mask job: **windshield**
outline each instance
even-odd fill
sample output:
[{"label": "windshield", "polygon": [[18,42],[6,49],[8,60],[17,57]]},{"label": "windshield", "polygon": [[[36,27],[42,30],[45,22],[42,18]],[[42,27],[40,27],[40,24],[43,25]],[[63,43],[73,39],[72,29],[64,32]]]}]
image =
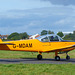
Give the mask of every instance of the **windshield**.
[{"label": "windshield", "polygon": [[49,41],[48,37],[46,37],[40,40],[43,42],[49,42]]}]

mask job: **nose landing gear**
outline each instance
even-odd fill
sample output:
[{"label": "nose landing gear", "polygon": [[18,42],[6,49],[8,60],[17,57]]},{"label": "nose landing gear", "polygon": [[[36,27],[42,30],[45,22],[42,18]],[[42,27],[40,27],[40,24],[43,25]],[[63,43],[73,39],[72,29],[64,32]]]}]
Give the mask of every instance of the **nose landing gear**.
[{"label": "nose landing gear", "polygon": [[66,58],[68,61],[70,58],[70,56],[67,55]]},{"label": "nose landing gear", "polygon": [[[55,52],[55,59],[56,61],[60,61],[60,57],[58,56],[58,52]],[[66,52],[66,59],[69,60],[70,60],[70,57],[67,53],[69,52]]]},{"label": "nose landing gear", "polygon": [[66,59],[69,60],[70,59],[70,55],[69,57],[68,52],[66,52]]}]

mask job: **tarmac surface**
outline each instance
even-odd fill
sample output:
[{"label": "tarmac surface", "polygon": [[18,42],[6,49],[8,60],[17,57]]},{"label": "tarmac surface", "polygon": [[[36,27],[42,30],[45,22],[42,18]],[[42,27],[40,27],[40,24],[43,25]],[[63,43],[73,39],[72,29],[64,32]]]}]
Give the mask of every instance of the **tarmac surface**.
[{"label": "tarmac surface", "polygon": [[38,60],[35,58],[26,58],[22,59],[0,59],[0,64],[17,64],[21,63],[26,64],[66,64],[70,63],[75,64],[75,58],[73,59],[68,60],[64,59],[62,59],[59,61],[55,61],[55,59],[46,59]]}]

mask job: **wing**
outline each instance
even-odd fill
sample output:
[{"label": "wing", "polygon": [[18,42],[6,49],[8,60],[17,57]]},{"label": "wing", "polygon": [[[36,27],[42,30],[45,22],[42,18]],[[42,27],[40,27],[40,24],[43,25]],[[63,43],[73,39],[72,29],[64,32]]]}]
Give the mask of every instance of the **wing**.
[{"label": "wing", "polygon": [[47,52],[52,52],[59,51],[57,52],[65,51],[69,51],[75,49],[75,45],[68,45],[70,46],[62,47],[57,49],[46,51]]},{"label": "wing", "polygon": [[58,50],[70,49],[75,48],[75,45],[70,45],[59,49]]}]

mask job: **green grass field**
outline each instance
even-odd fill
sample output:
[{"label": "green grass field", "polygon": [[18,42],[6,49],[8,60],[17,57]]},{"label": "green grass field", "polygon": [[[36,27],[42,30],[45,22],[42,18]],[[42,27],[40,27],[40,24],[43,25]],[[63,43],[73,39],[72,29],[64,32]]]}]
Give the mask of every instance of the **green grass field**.
[{"label": "green grass field", "polygon": [[6,64],[8,65],[4,64],[0,64],[0,75],[75,75],[75,65],[73,64],[64,64],[60,65],[50,64]]},{"label": "green grass field", "polygon": [[[25,64],[19,63],[21,64],[0,64],[0,75],[75,75],[75,64],[70,64],[72,63],[66,64],[58,64],[60,65],[56,64]],[[0,59],[14,59],[29,58],[36,58],[38,54],[39,53],[33,53],[33,54],[30,52],[25,52],[11,51],[0,51]],[[43,54],[43,58],[54,58],[55,54],[53,53],[43,53],[42,56]],[[70,52],[69,51],[69,55],[72,57],[70,58],[75,58],[75,50],[74,50]],[[58,56],[62,57],[60,58],[65,58],[66,54],[62,54]]]}]

